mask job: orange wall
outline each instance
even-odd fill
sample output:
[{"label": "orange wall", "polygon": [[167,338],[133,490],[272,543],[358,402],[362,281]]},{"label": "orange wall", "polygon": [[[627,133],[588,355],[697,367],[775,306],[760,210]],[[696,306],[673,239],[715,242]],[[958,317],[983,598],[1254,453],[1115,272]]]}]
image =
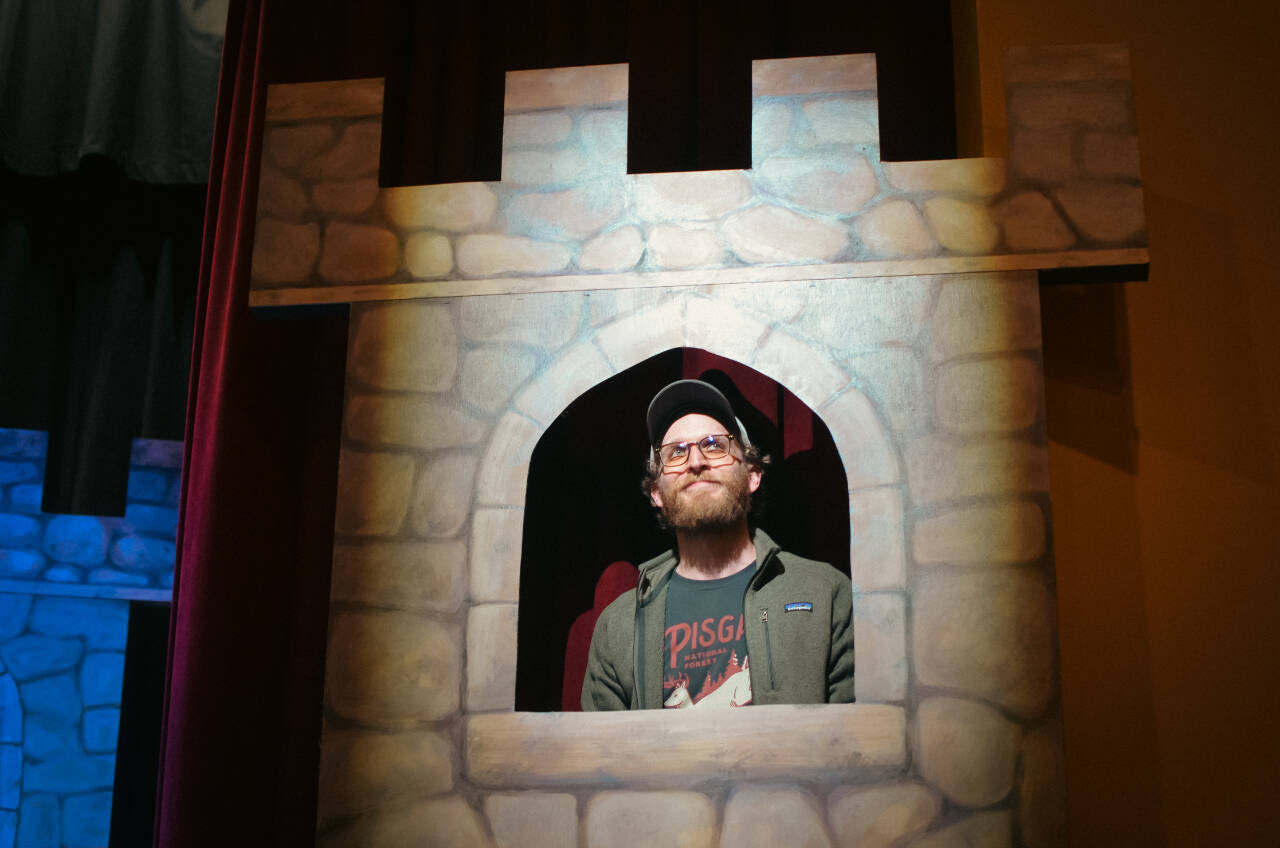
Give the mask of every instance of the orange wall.
[{"label": "orange wall", "polygon": [[1074,846],[1273,846],[1280,837],[1280,736],[1277,732],[1280,679],[1276,621],[1280,616],[1280,496],[1276,482],[1280,463],[1279,216],[1280,14],[1271,2],[1189,2],[1185,0],[977,0],[984,143],[988,156],[1005,153],[1000,53],[1004,45],[1126,42],[1131,50],[1151,251],[1149,282],[1044,292],[1046,384],[1058,574],[1070,821]]}]

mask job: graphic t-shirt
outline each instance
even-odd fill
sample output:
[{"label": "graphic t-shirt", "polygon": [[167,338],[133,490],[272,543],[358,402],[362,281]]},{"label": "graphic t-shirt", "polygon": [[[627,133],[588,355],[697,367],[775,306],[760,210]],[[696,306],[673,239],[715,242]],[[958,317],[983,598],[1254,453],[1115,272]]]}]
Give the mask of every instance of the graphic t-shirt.
[{"label": "graphic t-shirt", "polygon": [[743,706],[752,703],[752,698],[743,615],[743,597],[755,570],[754,563],[736,574],[716,580],[692,580],[673,573],[667,591],[664,654],[664,706],[671,708],[699,706]]}]

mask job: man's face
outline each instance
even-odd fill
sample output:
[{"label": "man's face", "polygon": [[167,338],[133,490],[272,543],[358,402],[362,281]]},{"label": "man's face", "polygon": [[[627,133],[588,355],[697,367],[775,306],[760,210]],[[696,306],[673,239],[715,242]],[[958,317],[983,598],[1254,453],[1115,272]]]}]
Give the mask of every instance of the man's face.
[{"label": "man's face", "polygon": [[[698,447],[691,447],[687,461],[682,465],[671,469],[663,468],[650,493],[653,504],[661,510],[668,524],[677,531],[695,532],[727,528],[745,520],[750,504],[750,496],[758,489],[761,479],[760,469],[746,465],[739,445],[735,440],[730,443],[730,454],[715,460],[707,460]],[[660,444],[679,442],[697,442],[708,435],[725,434],[726,428],[714,418],[700,414],[688,414],[671,424]]]}]

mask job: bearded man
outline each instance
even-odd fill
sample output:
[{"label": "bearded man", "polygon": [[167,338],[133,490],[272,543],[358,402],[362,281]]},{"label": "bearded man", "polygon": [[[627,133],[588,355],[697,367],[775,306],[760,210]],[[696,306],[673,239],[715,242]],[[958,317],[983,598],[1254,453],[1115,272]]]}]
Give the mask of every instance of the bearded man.
[{"label": "bearded man", "polygon": [[661,389],[649,404],[647,421],[651,450],[643,483],[644,493],[660,512],[660,522],[675,533],[676,548],[640,566],[638,587],[612,602],[597,619],[581,697],[584,711],[784,703],[851,702],[854,698],[854,663],[850,580],[831,566],[784,552],[750,520],[750,506],[769,461],[751,443],[727,398],[715,387],[699,380],[680,380]]}]

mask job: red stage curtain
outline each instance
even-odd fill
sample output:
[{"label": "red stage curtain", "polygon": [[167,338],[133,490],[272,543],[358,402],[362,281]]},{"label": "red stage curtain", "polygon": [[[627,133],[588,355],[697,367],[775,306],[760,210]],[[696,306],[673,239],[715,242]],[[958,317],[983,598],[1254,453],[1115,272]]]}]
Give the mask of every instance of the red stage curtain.
[{"label": "red stage curtain", "polygon": [[264,0],[235,0],[230,8],[219,89],[200,275],[187,417],[178,567],[171,623],[165,718],[162,734],[155,840],[156,846],[307,845],[314,843],[325,637],[346,331],[346,312],[297,320],[260,321],[248,312],[247,295],[257,191],[257,166],[265,97],[261,66]]}]

